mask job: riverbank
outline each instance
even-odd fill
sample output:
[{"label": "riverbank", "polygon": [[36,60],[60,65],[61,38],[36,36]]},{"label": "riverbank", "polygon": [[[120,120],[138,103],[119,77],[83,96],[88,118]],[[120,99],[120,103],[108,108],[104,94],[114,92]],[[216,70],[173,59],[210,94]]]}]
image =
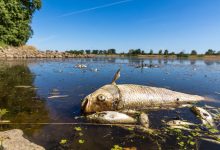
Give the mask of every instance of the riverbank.
[{"label": "riverbank", "polygon": [[70,53],[54,51],[40,51],[35,48],[36,47],[31,46],[27,46],[15,47],[8,46],[6,47],[0,47],[0,58],[87,58],[94,57],[91,55],[86,55],[88,54],[82,55],[70,54]]},{"label": "riverbank", "polygon": [[16,47],[7,46],[5,47],[0,47],[0,58],[12,58],[10,59],[19,58],[88,58],[105,57],[114,58],[133,57],[151,59],[179,59],[202,60],[220,60],[220,55],[185,55],[181,57],[182,56],[174,55],[155,55],[157,54],[149,55],[137,55],[117,54],[75,54],[66,52],[52,51],[40,51],[35,48],[36,47],[24,45],[26,46]]}]

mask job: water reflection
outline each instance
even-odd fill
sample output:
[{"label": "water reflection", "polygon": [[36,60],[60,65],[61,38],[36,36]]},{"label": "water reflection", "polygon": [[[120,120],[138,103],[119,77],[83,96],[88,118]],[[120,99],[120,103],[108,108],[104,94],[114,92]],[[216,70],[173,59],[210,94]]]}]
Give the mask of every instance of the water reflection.
[{"label": "water reflection", "polygon": [[39,99],[34,88],[19,88],[15,86],[19,86],[22,85],[29,86],[33,86],[34,76],[30,71],[30,70],[26,64],[25,66],[25,62],[19,64],[18,62],[14,63],[11,62],[6,64],[1,63],[0,74],[0,108],[4,108],[8,110],[9,112],[3,117],[8,120],[9,120],[13,123],[17,123],[13,125],[1,125],[1,130],[3,130],[15,128],[19,128],[23,130],[26,134],[31,135],[32,135],[43,127],[42,125],[19,125],[19,123],[30,123],[49,122],[49,118],[47,109],[46,109],[44,101],[41,99]]}]

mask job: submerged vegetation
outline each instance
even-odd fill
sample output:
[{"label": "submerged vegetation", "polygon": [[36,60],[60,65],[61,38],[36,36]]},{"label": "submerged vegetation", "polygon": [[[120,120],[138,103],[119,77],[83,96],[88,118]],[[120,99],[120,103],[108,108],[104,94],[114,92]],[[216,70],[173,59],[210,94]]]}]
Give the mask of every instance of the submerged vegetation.
[{"label": "submerged vegetation", "polygon": [[1,126],[0,124],[1,130],[4,130],[14,128],[19,128],[23,129],[24,132],[30,134],[34,133],[35,131],[42,127],[42,125],[19,125],[19,123],[33,123],[44,122],[48,122],[49,117],[48,116],[48,111],[45,107],[44,103],[41,99],[37,98],[36,92],[34,88],[22,88],[26,86],[32,87],[34,76],[30,71],[28,67],[24,65],[19,65],[5,66],[3,65],[0,69],[0,106],[5,108],[1,108],[1,118],[4,114],[4,119],[10,120],[12,123],[16,123],[17,124],[6,125],[2,124]]}]

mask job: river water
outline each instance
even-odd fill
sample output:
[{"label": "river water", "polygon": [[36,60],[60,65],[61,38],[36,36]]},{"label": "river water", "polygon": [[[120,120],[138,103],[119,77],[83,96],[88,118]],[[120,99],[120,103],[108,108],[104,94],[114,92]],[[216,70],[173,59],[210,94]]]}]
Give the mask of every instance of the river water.
[{"label": "river water", "polygon": [[[142,133],[137,133],[132,130],[126,130],[118,127],[95,125],[87,125],[88,121],[83,118],[77,118],[82,114],[80,109],[81,101],[85,96],[102,86],[110,83],[116,71],[121,67],[121,77],[118,79],[117,84],[138,84],[158,87],[162,87],[181,92],[205,96],[215,100],[211,102],[209,101],[199,103],[200,106],[208,105],[216,107],[220,107],[220,61],[190,60],[143,59],[135,58],[107,58],[102,57],[98,58],[76,59],[65,59],[9,60],[0,60],[0,108],[5,108],[9,111],[1,119],[8,120],[15,124],[6,125],[8,124],[0,125],[0,130],[5,130],[15,128],[23,129],[26,138],[48,149],[101,150],[110,149],[117,145],[124,148],[129,148],[134,147],[139,150],[152,149],[179,149],[178,140],[172,137],[166,137],[166,140],[158,144],[156,140]],[[184,109],[156,111],[148,111],[151,128],[160,129],[162,126],[162,120],[170,120],[178,117],[196,123],[200,123],[194,114],[187,108]],[[219,145],[214,144],[196,139],[197,145],[189,148],[194,149],[220,149]],[[135,68],[141,64],[150,64],[157,65],[159,68]],[[88,67],[84,69],[75,68],[75,64],[86,64]],[[63,95],[66,97],[53,99],[47,98],[54,95]],[[61,140],[65,141],[64,144],[60,144]],[[74,127],[80,127],[77,131]],[[67,123],[77,123],[72,125]]]}]

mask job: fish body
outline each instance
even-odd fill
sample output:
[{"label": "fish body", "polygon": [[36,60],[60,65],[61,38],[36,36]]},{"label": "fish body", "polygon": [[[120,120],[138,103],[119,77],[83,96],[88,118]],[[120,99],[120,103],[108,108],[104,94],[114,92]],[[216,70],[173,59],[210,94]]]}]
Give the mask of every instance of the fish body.
[{"label": "fish body", "polygon": [[196,124],[185,121],[179,120],[172,120],[166,123],[168,126],[196,126]]},{"label": "fish body", "polygon": [[130,84],[107,84],[94,92],[85,97],[85,98],[82,103],[82,110],[86,113],[98,112],[103,111],[113,111],[127,109],[147,109],[155,107],[172,106],[182,104],[186,104],[190,102],[196,102],[204,99],[205,98],[201,96],[182,93],[163,88],[147,86]]},{"label": "fish body", "polygon": [[136,119],[133,118],[123,113],[121,113],[114,111],[105,111],[101,112],[98,112],[91,115],[89,115],[88,114],[87,119],[93,121],[100,123],[111,124],[133,124],[137,122]]},{"label": "fish body", "polygon": [[200,107],[194,106],[193,105],[192,110],[196,115],[198,115],[204,125],[206,125],[215,126],[213,118],[210,113],[206,110]]},{"label": "fish body", "polygon": [[142,112],[139,117],[140,124],[144,127],[147,128],[149,128],[149,119],[147,114]]}]

